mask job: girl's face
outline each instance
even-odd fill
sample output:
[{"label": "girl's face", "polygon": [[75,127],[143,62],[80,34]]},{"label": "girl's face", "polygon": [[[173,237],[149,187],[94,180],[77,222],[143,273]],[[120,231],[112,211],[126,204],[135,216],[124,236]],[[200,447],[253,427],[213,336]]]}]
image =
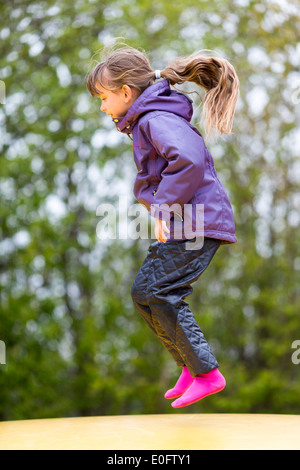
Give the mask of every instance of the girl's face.
[{"label": "girl's face", "polygon": [[100,110],[113,118],[119,118],[125,116],[128,110],[135,100],[137,96],[133,92],[129,86],[125,85],[119,90],[115,91],[108,90],[99,85],[98,83],[97,87],[100,91],[99,96],[102,102]]}]

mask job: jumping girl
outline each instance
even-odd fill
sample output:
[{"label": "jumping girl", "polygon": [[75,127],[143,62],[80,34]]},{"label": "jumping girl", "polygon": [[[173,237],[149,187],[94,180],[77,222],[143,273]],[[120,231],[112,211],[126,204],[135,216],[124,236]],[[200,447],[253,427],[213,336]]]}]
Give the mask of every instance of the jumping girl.
[{"label": "jumping girl", "polygon": [[[206,55],[207,50],[201,50],[188,56],[178,57],[162,70],[152,70],[147,56],[135,48],[122,46],[111,50],[102,61],[95,66],[87,77],[87,87],[92,96],[101,98],[101,111],[112,117],[118,131],[129,135],[133,141],[134,160],[138,171],[133,191],[137,200],[144,205],[155,220],[155,235],[157,240],[149,246],[148,253],[133,283],[131,293],[135,307],[172,356],[180,368],[180,376],[174,387],[166,392],[165,397],[176,400],[171,403],[174,408],[190,405],[208,395],[221,391],[225,386],[225,379],[218,369],[219,365],[192,313],[184,299],[193,291],[191,284],[197,280],[208,266],[220,245],[237,243],[232,208],[225,190],[217,176],[212,157],[200,132],[190,123],[193,113],[192,100],[185,94],[169,87],[186,82],[193,82],[205,90],[202,106],[206,139],[212,130],[224,134],[231,133],[236,104],[239,94],[239,81],[233,66],[226,59]],[[197,224],[197,215],[203,211],[202,224]]]}]

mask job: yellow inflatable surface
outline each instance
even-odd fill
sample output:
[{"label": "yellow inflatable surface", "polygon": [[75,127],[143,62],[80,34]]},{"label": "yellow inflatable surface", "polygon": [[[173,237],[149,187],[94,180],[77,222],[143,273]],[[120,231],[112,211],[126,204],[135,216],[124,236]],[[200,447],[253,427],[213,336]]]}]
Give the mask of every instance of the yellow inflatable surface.
[{"label": "yellow inflatable surface", "polygon": [[168,450],[231,450],[246,449],[255,450],[259,449],[266,450],[300,450],[300,416],[292,415],[233,414],[168,414],[164,415],[138,415],[41,419],[0,422],[0,450],[42,450],[46,449],[61,450]]}]

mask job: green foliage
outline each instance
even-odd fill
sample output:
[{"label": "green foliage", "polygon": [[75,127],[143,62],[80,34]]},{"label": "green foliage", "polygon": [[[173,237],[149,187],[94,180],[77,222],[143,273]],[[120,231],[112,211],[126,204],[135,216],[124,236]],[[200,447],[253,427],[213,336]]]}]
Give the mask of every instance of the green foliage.
[{"label": "green foliage", "polygon": [[[1,140],[0,339],[6,344],[6,365],[0,365],[0,420],[72,416],[170,412],[299,413],[299,365],[292,363],[292,342],[300,337],[299,311],[300,260],[299,249],[299,133],[299,104],[295,93],[299,80],[299,56],[296,51],[300,28],[299,5],[291,0],[285,8],[276,2],[204,1],[86,1],[31,1],[2,2],[0,78],[6,85],[6,103],[0,105]],[[132,282],[145,256],[150,240],[101,240],[97,235],[97,207],[104,202],[117,204],[118,194],[126,194],[133,204],[132,187],[136,173],[129,139],[117,133],[112,123],[100,115],[99,102],[90,98],[85,85],[85,76],[98,51],[110,38],[123,36],[128,44],[147,50],[153,69],[164,67],[171,57],[203,48],[213,49],[228,58],[236,68],[241,84],[241,93],[232,136],[208,144],[220,178],[228,190],[235,214],[238,245],[221,247],[208,270],[194,287],[194,293],[189,299],[192,310],[214,350],[227,381],[227,387],[220,395],[210,397],[186,410],[173,410],[162,395],[177,379],[178,371],[167,353],[133,308],[130,294]],[[199,119],[198,103],[195,99],[195,124]]]}]

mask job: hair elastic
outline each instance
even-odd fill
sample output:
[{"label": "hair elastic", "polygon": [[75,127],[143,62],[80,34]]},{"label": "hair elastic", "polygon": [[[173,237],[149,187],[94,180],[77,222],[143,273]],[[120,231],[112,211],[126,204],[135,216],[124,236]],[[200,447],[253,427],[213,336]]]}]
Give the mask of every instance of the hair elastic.
[{"label": "hair elastic", "polygon": [[155,79],[157,79],[161,78],[161,71],[159,70],[155,70]]}]

